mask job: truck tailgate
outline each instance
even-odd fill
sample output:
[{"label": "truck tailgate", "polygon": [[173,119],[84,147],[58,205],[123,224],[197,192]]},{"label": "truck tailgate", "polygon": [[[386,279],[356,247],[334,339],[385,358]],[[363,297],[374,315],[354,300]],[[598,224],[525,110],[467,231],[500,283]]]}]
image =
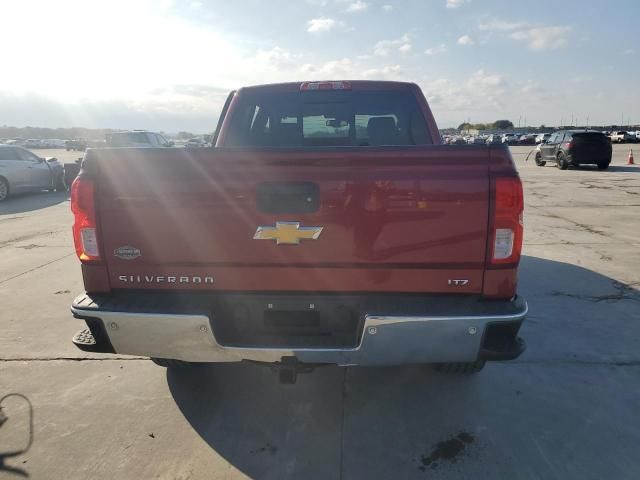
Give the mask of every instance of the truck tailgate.
[{"label": "truck tailgate", "polygon": [[97,174],[97,210],[100,248],[109,273],[111,288],[126,289],[134,288],[245,291],[357,291],[481,293],[485,265],[490,192],[488,147],[423,146],[403,147],[292,149],[111,149],[87,151],[84,168],[88,175]]}]

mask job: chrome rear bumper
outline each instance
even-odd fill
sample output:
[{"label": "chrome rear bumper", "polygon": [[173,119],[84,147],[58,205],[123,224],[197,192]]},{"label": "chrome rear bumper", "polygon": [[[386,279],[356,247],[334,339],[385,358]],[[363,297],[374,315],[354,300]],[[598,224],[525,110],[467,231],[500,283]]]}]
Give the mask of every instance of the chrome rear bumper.
[{"label": "chrome rear bumper", "polygon": [[246,360],[264,362],[279,362],[284,357],[295,357],[299,362],[347,365],[393,365],[411,363],[470,362],[480,359],[503,360],[518,357],[524,350],[524,342],[517,337],[518,328],[528,312],[527,302],[519,297],[510,304],[512,313],[490,315],[485,312],[481,315],[413,315],[409,316],[366,314],[357,346],[350,348],[308,348],[254,347],[221,345],[217,340],[209,316],[200,314],[128,312],[102,310],[98,308],[85,308],[74,303],[71,310],[76,318],[85,319],[98,342],[109,346],[98,351],[172,359],[194,362],[236,362]]}]

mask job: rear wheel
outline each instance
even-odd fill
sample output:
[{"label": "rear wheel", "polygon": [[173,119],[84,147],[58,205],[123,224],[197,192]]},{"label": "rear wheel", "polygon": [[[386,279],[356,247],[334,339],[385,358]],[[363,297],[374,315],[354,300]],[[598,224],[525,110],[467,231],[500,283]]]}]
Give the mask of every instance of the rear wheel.
[{"label": "rear wheel", "polygon": [[604,162],[601,162],[597,163],[597,168],[601,170],[604,170],[608,168],[610,164],[610,162],[608,161]]},{"label": "rear wheel", "polygon": [[568,167],[568,163],[566,157],[561,151],[557,156],[557,167],[562,170],[566,170]]},{"label": "rear wheel", "polygon": [[475,362],[454,362],[448,363],[436,364],[436,370],[440,372],[446,373],[459,374],[471,374],[479,372],[484,368],[486,361],[484,360],[479,360]]},{"label": "rear wheel", "polygon": [[67,186],[65,182],[64,173],[61,173],[57,178],[55,184],[55,188],[56,192],[63,192],[67,191]]},{"label": "rear wheel", "polygon": [[9,193],[9,184],[7,180],[3,178],[0,178],[0,202],[4,200],[8,197]]},{"label": "rear wheel", "polygon": [[546,165],[546,161],[542,160],[542,157],[540,152],[536,153],[535,160],[536,165],[541,167]]}]

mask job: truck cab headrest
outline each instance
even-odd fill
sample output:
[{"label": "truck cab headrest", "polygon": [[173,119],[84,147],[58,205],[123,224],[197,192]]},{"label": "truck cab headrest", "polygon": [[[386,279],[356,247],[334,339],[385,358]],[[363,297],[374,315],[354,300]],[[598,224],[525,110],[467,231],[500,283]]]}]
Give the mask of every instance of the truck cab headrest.
[{"label": "truck cab headrest", "polygon": [[296,123],[286,124],[287,123],[278,125],[276,132],[276,145],[293,145],[298,146],[302,144],[302,135],[301,130]]},{"label": "truck cab headrest", "polygon": [[389,116],[382,117],[374,117],[369,119],[367,125],[367,130],[369,141],[369,145],[391,145],[396,144],[398,132],[394,117]]}]

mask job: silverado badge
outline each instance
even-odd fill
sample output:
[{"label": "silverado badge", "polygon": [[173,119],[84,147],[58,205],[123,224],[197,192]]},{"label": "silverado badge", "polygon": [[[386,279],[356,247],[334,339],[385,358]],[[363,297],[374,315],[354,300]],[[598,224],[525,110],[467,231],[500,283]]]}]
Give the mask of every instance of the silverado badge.
[{"label": "silverado badge", "polygon": [[127,245],[119,247],[114,250],[114,255],[121,259],[128,260],[132,260],[137,258],[141,256],[141,252],[138,248],[131,246]]},{"label": "silverado badge", "polygon": [[299,222],[276,222],[275,227],[269,226],[259,226],[254,234],[253,239],[272,240],[276,240],[277,245],[298,245],[302,239],[318,239],[324,227],[302,227]]}]

